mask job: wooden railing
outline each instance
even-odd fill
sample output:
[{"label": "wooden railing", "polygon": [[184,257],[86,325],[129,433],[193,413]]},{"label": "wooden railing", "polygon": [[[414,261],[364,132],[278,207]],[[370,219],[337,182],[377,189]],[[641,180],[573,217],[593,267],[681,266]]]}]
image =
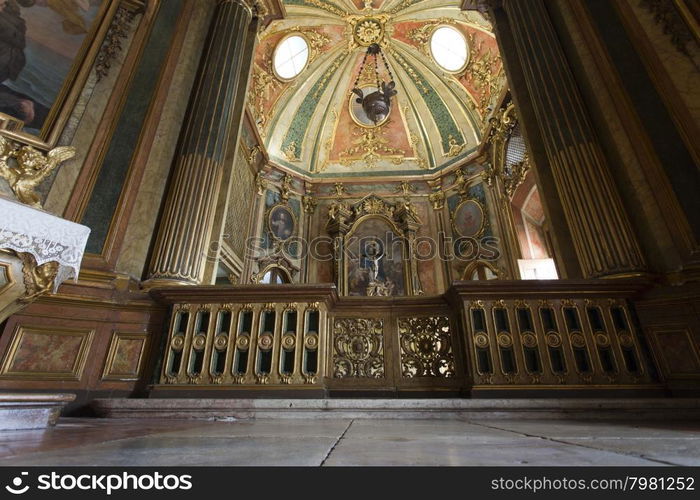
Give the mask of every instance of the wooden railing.
[{"label": "wooden railing", "polygon": [[361,391],[448,391],[457,392],[523,388],[641,388],[655,386],[643,344],[637,334],[629,301],[643,285],[636,281],[456,282],[444,297],[338,297],[332,285],[253,285],[226,287],[187,287],[155,289],[151,292],[159,301],[172,305],[168,337],[162,359],[158,388],[165,390],[199,387],[238,389]]},{"label": "wooden railing", "polygon": [[325,349],[327,304],[335,293],[333,287],[297,287],[293,290],[272,286],[242,286],[238,287],[210,287],[205,294],[202,288],[161,289],[153,294],[168,302],[174,301],[160,382],[172,386],[291,386],[319,386],[324,374],[321,352]]},{"label": "wooden railing", "polygon": [[639,291],[641,283],[632,281],[606,281],[490,282],[477,285],[466,282],[454,283],[451,296],[461,307],[467,347],[468,364],[475,389],[519,386],[542,387],[636,386],[652,383],[652,377],[634,323],[629,301]]}]

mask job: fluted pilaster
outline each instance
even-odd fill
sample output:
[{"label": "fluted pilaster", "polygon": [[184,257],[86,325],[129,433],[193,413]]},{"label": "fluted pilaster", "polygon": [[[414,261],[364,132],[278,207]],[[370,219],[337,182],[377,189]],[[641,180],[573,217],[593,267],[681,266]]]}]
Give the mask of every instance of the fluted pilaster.
[{"label": "fluted pilaster", "polygon": [[[506,14],[517,53],[548,162],[544,165],[537,163],[537,169],[550,169],[584,277],[598,277],[643,272],[646,266],[639,246],[631,227],[590,120],[580,93],[544,4],[543,0],[502,0],[502,7]],[[515,54],[504,54],[505,58]],[[550,197],[554,193],[543,193]]]},{"label": "fluted pilaster", "polygon": [[194,84],[174,163],[174,169],[148,273],[148,283],[152,285],[173,283],[192,284],[200,283],[202,277],[227,150],[236,144],[242,113],[236,106],[236,94],[243,86],[239,85],[240,79],[247,77],[252,55],[245,50],[247,37],[251,35],[250,25],[252,18],[251,8],[243,0],[221,0],[215,10],[198,75]]}]

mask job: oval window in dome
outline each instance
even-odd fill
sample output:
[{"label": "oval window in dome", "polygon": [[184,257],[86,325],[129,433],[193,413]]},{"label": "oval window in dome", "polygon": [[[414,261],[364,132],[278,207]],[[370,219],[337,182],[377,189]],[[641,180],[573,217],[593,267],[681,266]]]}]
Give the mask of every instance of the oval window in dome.
[{"label": "oval window in dome", "polygon": [[275,49],[273,57],[273,67],[275,74],[280,80],[287,81],[292,79],[299,75],[305,68],[308,63],[309,57],[309,49],[308,44],[302,35],[294,34],[281,40]]},{"label": "oval window in dome", "polygon": [[448,26],[441,26],[433,31],[430,42],[431,53],[434,60],[440,67],[446,71],[455,73],[463,71],[467,65],[469,53],[467,42],[463,34],[455,28]]}]

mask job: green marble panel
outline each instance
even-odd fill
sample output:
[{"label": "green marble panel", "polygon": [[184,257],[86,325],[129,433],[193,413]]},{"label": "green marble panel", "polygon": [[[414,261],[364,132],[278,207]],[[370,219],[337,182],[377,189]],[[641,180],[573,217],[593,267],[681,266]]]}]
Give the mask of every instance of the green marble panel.
[{"label": "green marble panel", "polygon": [[171,0],[161,3],[154,25],[135,74],[124,106],[101,167],[90,199],[81,223],[91,228],[91,233],[85,251],[92,253],[101,253],[108,233],[112,217],[116,209],[134,152],[149,108],[146,104],[150,102],[155,92],[162,64],[165,60],[184,0]]},{"label": "green marble panel", "polygon": [[339,67],[341,62],[348,55],[344,53],[340,55],[329,65],[327,70],[322,74],[310,90],[302,102],[293,119],[282,143],[281,150],[285,151],[293,142],[296,146],[296,150],[298,156],[303,148],[303,143],[311,120],[318,105],[320,99],[330,83],[332,74]]},{"label": "green marble panel", "polygon": [[455,122],[445,103],[435,89],[416,67],[404,58],[403,62],[410,68],[420,77],[427,92],[420,91],[420,93],[426,104],[440,133],[443,151],[445,153],[449,151],[449,136],[452,135],[459,145],[465,143],[465,139],[460,129]]}]

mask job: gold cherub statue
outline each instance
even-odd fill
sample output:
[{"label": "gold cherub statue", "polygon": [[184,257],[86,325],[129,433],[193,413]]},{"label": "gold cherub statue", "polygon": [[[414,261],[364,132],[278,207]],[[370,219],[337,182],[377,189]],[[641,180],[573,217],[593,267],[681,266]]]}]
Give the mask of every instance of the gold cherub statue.
[{"label": "gold cherub statue", "polygon": [[17,253],[23,263],[23,269],[25,289],[25,295],[19,299],[22,302],[31,302],[40,296],[51,291],[54,285],[58,270],[58,262],[52,261],[37,265],[36,261],[33,255],[29,253]]},{"label": "gold cherub statue", "polygon": [[[58,147],[51,150],[45,155],[31,146],[25,146],[19,147],[7,138],[0,135],[0,176],[6,180],[19,201],[35,208],[41,208],[40,199],[34,189],[54,171],[58,165],[74,156],[76,150],[72,147]],[[9,164],[11,159],[15,160],[13,165]]]}]

